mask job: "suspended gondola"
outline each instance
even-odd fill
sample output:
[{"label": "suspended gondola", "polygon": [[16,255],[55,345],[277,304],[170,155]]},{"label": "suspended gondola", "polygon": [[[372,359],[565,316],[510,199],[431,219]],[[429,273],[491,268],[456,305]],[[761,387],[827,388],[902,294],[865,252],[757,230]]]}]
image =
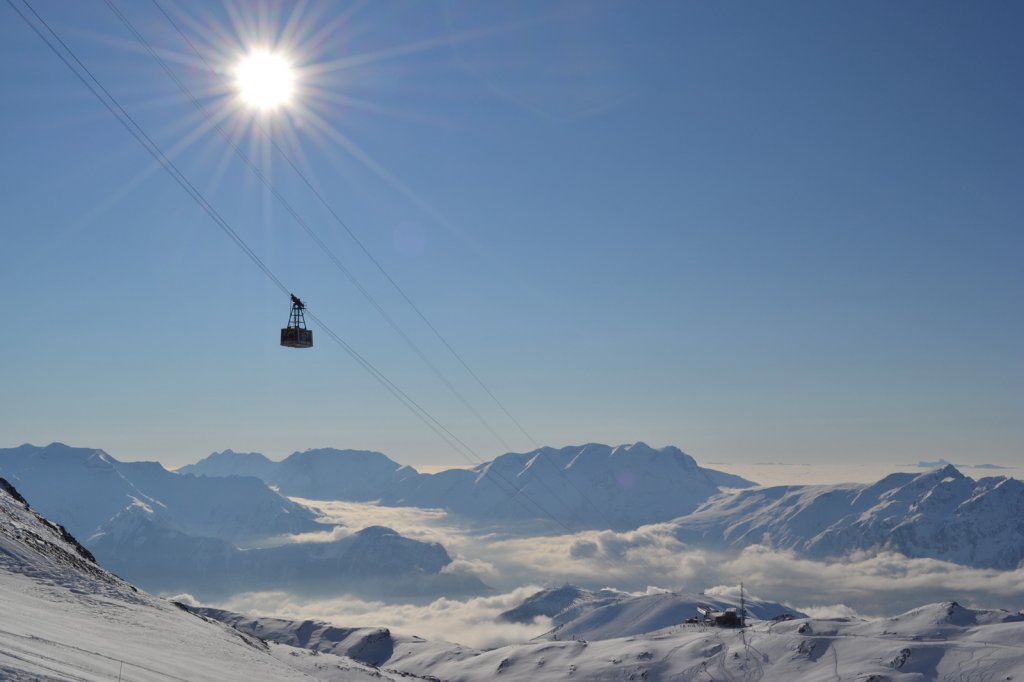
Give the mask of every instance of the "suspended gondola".
[{"label": "suspended gondola", "polygon": [[281,329],[280,342],[281,346],[293,348],[309,348],[313,346],[312,331],[306,327],[304,316],[305,305],[299,298],[292,294],[291,299],[292,304],[287,327]]}]

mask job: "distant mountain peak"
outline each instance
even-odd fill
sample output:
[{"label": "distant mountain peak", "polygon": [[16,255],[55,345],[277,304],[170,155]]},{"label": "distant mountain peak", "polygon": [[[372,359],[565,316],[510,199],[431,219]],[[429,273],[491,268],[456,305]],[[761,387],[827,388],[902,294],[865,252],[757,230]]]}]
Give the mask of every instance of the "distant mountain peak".
[{"label": "distant mountain peak", "polygon": [[357,532],[356,535],[361,537],[368,538],[391,536],[399,536],[399,533],[390,527],[376,525],[366,527]]},{"label": "distant mountain peak", "polygon": [[958,478],[968,478],[963,474],[962,474],[956,466],[952,464],[948,463],[944,466],[938,470],[943,476]]}]

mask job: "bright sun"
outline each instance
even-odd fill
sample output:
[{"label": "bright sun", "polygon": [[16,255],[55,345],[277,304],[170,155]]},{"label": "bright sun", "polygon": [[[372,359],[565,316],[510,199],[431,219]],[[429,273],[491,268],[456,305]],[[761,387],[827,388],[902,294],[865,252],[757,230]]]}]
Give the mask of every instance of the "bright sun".
[{"label": "bright sun", "polygon": [[282,55],[263,50],[252,52],[241,60],[236,68],[236,83],[242,98],[249,106],[261,110],[270,110],[288,103],[294,90],[294,75],[290,64]]}]

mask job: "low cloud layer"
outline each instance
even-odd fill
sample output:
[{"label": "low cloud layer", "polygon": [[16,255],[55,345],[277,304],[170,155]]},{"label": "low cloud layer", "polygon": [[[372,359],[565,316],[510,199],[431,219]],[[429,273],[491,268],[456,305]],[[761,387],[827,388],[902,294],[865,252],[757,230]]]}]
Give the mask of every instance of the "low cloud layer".
[{"label": "low cloud layer", "polygon": [[791,552],[780,552],[760,546],[750,546],[722,567],[729,575],[742,577],[762,595],[796,604],[844,604],[865,615],[890,615],[930,602],[953,600],[980,607],[1018,610],[1024,607],[1024,569],[1005,571],[972,568],[932,559],[917,559],[890,552],[875,554],[855,554],[841,561],[825,562],[803,559]]},{"label": "low cloud layer", "polygon": [[[753,545],[742,550],[721,552],[690,548],[677,540],[666,525],[644,527],[627,533],[601,532],[583,533],[568,537],[536,538],[500,542],[488,550],[505,547],[517,561],[512,570],[522,573],[527,565],[549,581],[579,582],[594,587],[607,585],[634,592],[651,585],[687,592],[704,592],[718,585],[737,585],[742,582],[761,598],[812,609],[826,605],[834,613],[840,610],[835,605],[867,615],[891,615],[929,602],[955,600],[988,608],[1024,609],[1024,569],[1005,571],[973,568],[933,559],[910,558],[894,552],[854,554],[843,559],[825,562],[803,558],[792,552]],[[502,569],[490,554],[488,559]]]},{"label": "low cloud layer", "polygon": [[828,562],[806,559],[794,553],[752,544],[741,551],[713,551],[686,546],[675,537],[672,524],[655,524],[627,532],[587,531],[574,534],[515,536],[506,529],[466,526],[439,510],[406,509],[345,502],[315,502],[327,520],[344,525],[340,529],[303,540],[330,540],[370,525],[386,525],[413,539],[442,543],[454,559],[447,572],[474,575],[498,590],[499,595],[466,600],[439,599],[424,605],[390,604],[350,596],[316,599],[281,593],[242,594],[220,605],[238,611],[302,619],[313,618],[345,626],[387,626],[400,633],[449,640],[476,647],[490,647],[535,637],[551,627],[547,621],[530,626],[500,623],[496,619],[501,612],[516,606],[541,587],[571,583],[590,588],[610,587],[634,593],[664,590],[725,594],[743,582],[749,595],[789,605],[816,616],[887,616],[931,602],[954,600],[974,607],[1024,609],[1024,569],[1005,571],[977,569],[931,559],[914,559],[895,553],[861,553]]},{"label": "low cloud layer", "polygon": [[241,594],[223,603],[223,607],[236,612],[301,620],[312,619],[347,627],[380,626],[387,627],[397,634],[422,637],[433,640],[446,640],[481,649],[525,641],[544,633],[551,628],[550,620],[542,618],[530,625],[499,622],[497,615],[516,606],[540,587],[525,586],[504,594],[465,600],[439,599],[426,605],[394,604],[364,600],[351,596],[322,599],[303,597],[281,592],[265,592]]}]

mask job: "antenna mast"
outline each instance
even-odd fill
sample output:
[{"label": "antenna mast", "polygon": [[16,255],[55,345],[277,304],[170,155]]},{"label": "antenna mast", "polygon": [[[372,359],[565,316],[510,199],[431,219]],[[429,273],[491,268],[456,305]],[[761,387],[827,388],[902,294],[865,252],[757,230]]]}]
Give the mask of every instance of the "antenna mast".
[{"label": "antenna mast", "polygon": [[746,614],[744,592],[743,582],[741,580],[741,597],[740,620],[740,627],[742,628],[746,627]]}]

